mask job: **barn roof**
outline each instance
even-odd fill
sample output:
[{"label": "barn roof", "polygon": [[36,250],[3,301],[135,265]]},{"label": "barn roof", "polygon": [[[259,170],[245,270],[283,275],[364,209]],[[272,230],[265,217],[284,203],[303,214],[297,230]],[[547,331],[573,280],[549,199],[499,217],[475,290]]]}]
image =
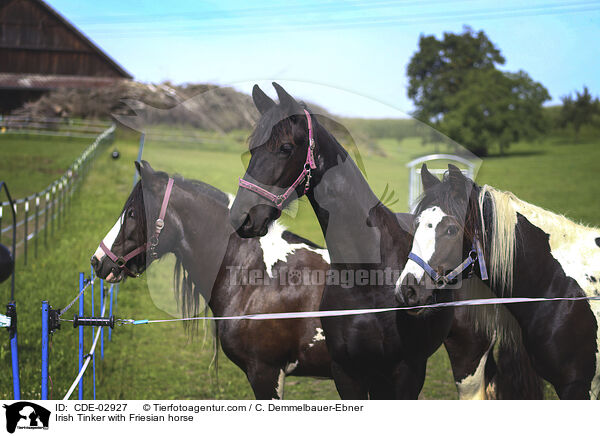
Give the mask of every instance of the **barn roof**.
[{"label": "barn roof", "polygon": [[[0,0],[0,41],[0,50],[8,56],[0,65],[0,73],[42,75],[103,76],[118,78],[131,79],[132,75],[110,57],[63,16],[42,0]],[[76,65],[78,61],[82,64],[78,72]],[[55,66],[62,63],[63,70]],[[70,67],[73,71],[63,71]],[[31,24],[40,22],[37,26]],[[32,70],[39,67],[39,71]]]}]

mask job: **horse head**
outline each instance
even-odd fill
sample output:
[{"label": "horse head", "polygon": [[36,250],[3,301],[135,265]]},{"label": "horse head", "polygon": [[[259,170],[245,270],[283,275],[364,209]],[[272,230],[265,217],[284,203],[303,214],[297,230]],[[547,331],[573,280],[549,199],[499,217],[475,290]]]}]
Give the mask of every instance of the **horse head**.
[{"label": "horse head", "polygon": [[[421,172],[422,182],[425,190],[415,212],[415,231],[409,259],[401,273],[396,285],[396,296],[399,302],[408,306],[419,306],[452,300],[452,289],[460,288],[460,280],[471,273],[481,251],[481,220],[478,204],[477,187],[471,180],[465,177],[457,167],[451,165],[442,182],[430,173],[424,163]],[[417,313],[427,313],[425,309]]]},{"label": "horse head", "polygon": [[114,225],[104,238],[91,259],[91,263],[98,277],[105,279],[110,282],[118,282],[124,279],[126,275],[137,276],[144,272],[148,264],[170,250],[173,241],[177,233],[177,222],[172,214],[167,213],[163,218],[159,217],[162,203],[170,196],[169,179],[166,173],[155,172],[148,162],[143,161],[134,163],[141,178],[132,191],[123,208],[119,217]]},{"label": "horse head", "polygon": [[310,115],[304,104],[298,102],[277,83],[273,83],[279,98],[278,105],[255,84],[252,95],[254,103],[261,115],[249,141],[249,146],[251,157],[245,175],[240,181],[240,187],[230,211],[230,221],[241,237],[264,236],[267,232],[269,224],[281,216],[281,210],[294,200],[305,194],[310,187],[310,170],[315,168],[314,159],[315,151],[310,149],[313,144],[309,130],[315,130],[316,119]]}]

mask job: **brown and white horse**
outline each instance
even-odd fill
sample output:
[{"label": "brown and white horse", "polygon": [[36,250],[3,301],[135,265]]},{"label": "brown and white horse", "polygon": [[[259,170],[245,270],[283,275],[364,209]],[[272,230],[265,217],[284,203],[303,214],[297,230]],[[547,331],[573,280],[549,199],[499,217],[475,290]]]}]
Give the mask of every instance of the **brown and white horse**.
[{"label": "brown and white horse", "polygon": [[[329,268],[327,251],[276,224],[263,238],[242,239],[229,226],[228,195],[204,183],[175,177],[158,242],[154,249],[158,259],[167,253],[174,253],[177,259],[175,275],[179,280],[179,295],[185,316],[198,316],[201,295],[216,317],[246,314],[311,311],[318,310],[324,285],[313,285],[297,278],[307,270],[324,272]],[[316,318],[281,320],[216,320],[217,334],[226,355],[245,372],[257,399],[282,398],[285,375],[331,378],[330,361],[320,320]],[[146,161],[136,165],[142,178],[131,193],[117,222],[103,240],[103,245],[119,259],[149,242],[148,234],[153,234],[169,178],[165,172],[155,172]],[[129,271],[133,276],[141,274],[154,259],[145,248],[122,265],[124,269],[100,247],[90,260],[98,276],[113,282],[121,281]]]},{"label": "brown and white horse", "polygon": [[[582,399],[597,398],[600,394],[600,362],[598,321],[600,317],[600,302],[586,299],[600,297],[600,248],[598,242],[600,229],[579,225],[568,219],[518,199],[515,195],[486,186],[480,187],[464,176],[458,168],[449,164],[449,170],[442,182],[428,172],[426,166],[421,169],[425,193],[416,210],[417,224],[411,255],[398,281],[396,292],[398,300],[416,305],[422,304],[432,296],[433,288],[426,285],[428,274],[436,275],[430,271],[451,271],[471,254],[474,241],[479,241],[483,246],[483,252],[478,255],[478,262],[484,261],[489,267],[489,285],[495,296],[554,299],[550,301],[510,304],[505,306],[520,326],[522,341],[536,372],[552,384],[561,399]],[[501,329],[498,317],[489,316],[484,322],[496,330]],[[474,268],[473,273],[481,276],[480,269]]]}]

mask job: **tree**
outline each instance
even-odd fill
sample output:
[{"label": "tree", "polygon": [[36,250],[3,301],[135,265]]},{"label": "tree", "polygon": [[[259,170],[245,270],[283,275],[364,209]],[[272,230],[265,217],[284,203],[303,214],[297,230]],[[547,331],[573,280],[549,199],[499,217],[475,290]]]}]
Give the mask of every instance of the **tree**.
[{"label": "tree", "polygon": [[419,49],[412,57],[407,68],[407,73],[409,80],[408,96],[414,101],[416,108],[415,116],[421,120],[429,122],[441,119],[451,108],[446,100],[448,95],[452,95],[463,89],[465,85],[465,75],[474,70],[486,70],[495,69],[495,64],[504,64],[505,60],[500,52],[481,30],[476,34],[470,27],[465,27],[461,35],[445,33],[443,40],[438,40],[433,36],[420,36]]},{"label": "tree", "polygon": [[569,125],[573,125],[576,140],[579,140],[579,133],[582,126],[588,124],[592,124],[594,117],[600,113],[600,103],[598,99],[599,98],[593,99],[587,87],[585,85],[582,93],[576,92],[576,99],[573,99],[571,94],[561,97],[563,104],[560,115],[560,124],[563,128]]},{"label": "tree", "polygon": [[490,145],[498,144],[502,154],[513,141],[533,138],[545,129],[545,117],[542,112],[542,103],[550,98],[547,90],[539,83],[532,80],[525,72],[511,73],[499,71],[495,66],[504,64],[505,60],[500,51],[481,30],[476,33],[466,26],[461,35],[445,33],[442,41],[432,36],[421,36],[418,50],[413,56],[407,68],[409,83],[408,95],[414,101],[416,108],[414,116],[430,124],[479,155],[485,155]]},{"label": "tree", "polygon": [[465,75],[466,83],[462,90],[445,98],[451,109],[438,124],[440,130],[479,156],[486,155],[489,145],[498,145],[502,155],[511,143],[524,139],[533,139],[547,129],[547,117],[543,114],[542,103],[550,98],[546,89],[539,83],[534,81],[523,70],[516,73],[507,73],[492,69],[486,71],[474,70]]}]

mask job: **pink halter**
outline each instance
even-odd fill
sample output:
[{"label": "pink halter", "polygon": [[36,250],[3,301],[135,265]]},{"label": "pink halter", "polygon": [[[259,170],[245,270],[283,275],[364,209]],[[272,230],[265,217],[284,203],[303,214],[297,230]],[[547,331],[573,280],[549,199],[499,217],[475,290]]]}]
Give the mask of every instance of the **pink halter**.
[{"label": "pink halter", "polygon": [[126,255],[120,257],[115,255],[101,240],[100,247],[111,260],[130,277],[138,277],[138,275],[131,272],[126,266],[126,264],[129,260],[148,249],[152,258],[154,259],[158,259],[158,255],[156,251],[158,244],[160,234],[164,226],[164,220],[172,189],[174,182],[174,178],[169,178],[163,199],[158,219],[155,222],[155,232],[149,241],[138,247]]},{"label": "pink halter", "polygon": [[304,110],[308,122],[309,144],[306,160],[302,172],[291,186],[281,195],[276,195],[257,185],[247,181],[242,178],[239,179],[239,186],[254,192],[259,195],[273,202],[277,208],[281,210],[285,201],[287,200],[301,182],[306,179],[304,193],[306,193],[310,187],[311,171],[316,168],[313,152],[314,153],[315,144],[313,134],[311,117],[308,111]]}]

